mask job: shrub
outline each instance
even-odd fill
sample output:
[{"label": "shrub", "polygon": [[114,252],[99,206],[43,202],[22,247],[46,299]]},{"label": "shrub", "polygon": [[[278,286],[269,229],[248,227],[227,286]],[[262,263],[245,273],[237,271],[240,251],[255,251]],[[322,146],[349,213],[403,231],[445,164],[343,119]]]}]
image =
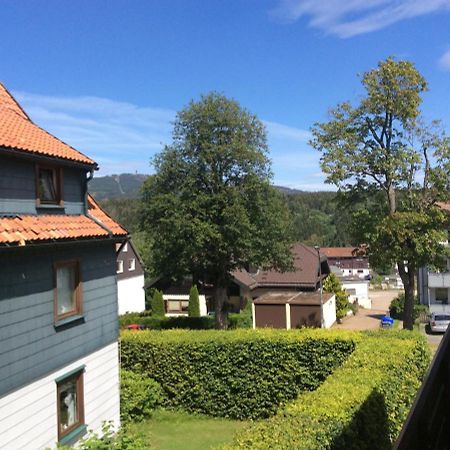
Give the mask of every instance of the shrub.
[{"label": "shrub", "polygon": [[162,292],[156,289],[153,295],[151,303],[152,315],[155,317],[164,317],[165,313],[164,301]]},{"label": "shrub", "polygon": [[[404,308],[405,297],[404,292],[395,297],[392,301],[389,307],[389,312],[391,317],[399,320],[403,320]],[[428,307],[419,303],[417,295],[414,299],[413,312],[413,320],[416,320],[419,316],[421,312],[428,312]]]},{"label": "shrub", "polygon": [[[102,428],[102,433],[100,434],[90,432],[88,437],[81,440],[76,444],[76,448],[80,450],[149,450],[150,447],[139,437],[130,435],[126,428],[122,428],[116,433],[114,430],[111,422],[104,422]],[[58,450],[71,450],[72,447],[58,445]]]},{"label": "shrub", "polygon": [[120,328],[124,328],[128,325],[133,324],[141,324],[146,328],[154,330],[171,329],[194,329],[198,330],[207,329],[213,329],[215,325],[214,318],[209,316],[195,317],[182,316],[174,317],[150,317],[142,313],[133,313],[129,314],[126,314],[119,317],[119,324]]},{"label": "shrub", "polygon": [[330,273],[325,280],[323,284],[323,289],[327,292],[334,293],[336,297],[336,318],[339,320],[345,317],[350,307],[350,304],[348,300],[348,294],[343,290],[342,285],[340,281],[335,273]]},{"label": "shrub", "polygon": [[199,295],[198,290],[196,285],[195,285],[191,287],[189,297],[188,313],[189,317],[200,317],[200,310]]},{"label": "shrub", "polygon": [[120,395],[121,419],[123,422],[134,421],[140,421],[146,418],[150,417],[152,411],[163,403],[164,399],[164,395],[161,386],[153,379],[141,376],[129,370],[121,369],[121,376]]},{"label": "shrub", "polygon": [[121,336],[121,360],[123,367],[153,378],[160,383],[168,399],[167,406],[180,407],[185,410],[238,419],[267,417],[275,413],[279,405],[296,398],[301,391],[316,389],[325,378],[344,361],[354,348],[355,344],[352,338],[356,334],[349,332],[332,332],[328,330],[241,330],[222,331],[190,331],[174,330],[161,332],[143,331],[138,333],[124,332]]},{"label": "shrub", "polygon": [[355,450],[390,449],[402,426],[430,360],[429,350],[425,338],[417,334],[406,331],[385,331],[368,333],[357,343],[356,349],[342,366],[338,368],[316,391],[303,393],[275,416],[265,421],[252,424],[237,435],[233,444],[226,449],[300,448],[306,450],[320,449]]}]

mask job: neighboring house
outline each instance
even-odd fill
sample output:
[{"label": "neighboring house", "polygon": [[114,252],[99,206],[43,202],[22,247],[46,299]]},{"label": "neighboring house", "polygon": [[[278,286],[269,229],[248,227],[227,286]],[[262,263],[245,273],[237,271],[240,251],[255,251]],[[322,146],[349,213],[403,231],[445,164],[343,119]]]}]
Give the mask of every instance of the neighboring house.
[{"label": "neighboring house", "polygon": [[[256,269],[251,271],[245,270],[236,271],[232,273],[234,283],[241,289],[236,294],[242,298],[256,299],[262,295],[271,292],[280,292],[303,291],[310,292],[318,290],[320,286],[320,278],[324,279],[330,272],[330,268],[326,257],[320,249],[320,266],[319,263],[319,256],[316,249],[305,245],[301,243],[296,243],[292,248],[294,271],[282,272],[274,270],[262,270]],[[231,296],[231,301],[233,301],[233,296]]]},{"label": "neighboring house", "polygon": [[343,288],[349,295],[349,301],[353,303],[357,302],[359,306],[368,309],[372,309],[372,304],[371,300],[369,296],[369,281],[360,278],[356,276],[344,276],[339,278]]},{"label": "neighboring house", "polygon": [[133,244],[130,239],[119,244],[116,244],[117,258],[117,265],[116,269],[117,275],[118,301],[118,311],[120,315],[130,312],[140,312],[145,310],[144,272],[144,264]]},{"label": "neighboring house", "polygon": [[274,292],[265,294],[254,301],[252,306],[253,328],[260,327],[269,327],[290,329],[304,327],[321,327],[321,300],[323,309],[323,328],[330,328],[336,321],[336,309],[335,294],[323,292],[321,297],[320,292],[297,292],[284,292],[280,293]]},{"label": "neighboring house", "polygon": [[87,195],[87,184],[97,166],[94,161],[35,125],[7,90],[0,84],[0,394],[0,450],[56,448],[57,443],[72,444],[90,429],[101,433],[102,421],[112,421],[116,427],[120,422],[116,263],[115,244],[127,237],[127,232],[102,211],[93,198]]},{"label": "neighboring house", "polygon": [[367,278],[370,274],[370,268],[368,258],[365,256],[361,255],[361,250],[356,247],[325,247],[321,248],[321,252],[328,258],[329,267],[334,266],[341,270],[342,276],[357,276],[360,278]]},{"label": "neighboring house", "polygon": [[441,272],[433,271],[427,268],[420,268],[418,272],[418,287],[420,302],[425,305],[429,306],[431,312],[450,312],[450,260],[447,260],[447,271]]},{"label": "neighboring house", "polygon": [[[421,303],[430,307],[430,312],[450,312],[450,259],[446,258],[446,268],[441,271],[433,270],[424,266],[418,270],[418,291],[420,302]],[[450,203],[437,203],[440,208],[450,214]],[[448,241],[443,243],[444,245],[448,245]]]}]

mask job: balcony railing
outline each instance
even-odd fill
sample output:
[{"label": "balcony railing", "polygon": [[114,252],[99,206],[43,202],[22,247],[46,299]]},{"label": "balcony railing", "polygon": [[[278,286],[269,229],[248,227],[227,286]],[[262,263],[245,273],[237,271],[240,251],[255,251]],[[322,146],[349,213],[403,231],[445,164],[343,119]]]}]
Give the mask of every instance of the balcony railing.
[{"label": "balcony railing", "polygon": [[450,448],[449,430],[450,426],[450,331],[447,331],[440,345],[427,374],[417,395],[398,439],[393,448],[395,450],[444,450]]},{"label": "balcony railing", "polygon": [[450,288],[450,272],[446,272],[444,273],[429,273],[428,276],[428,287],[431,288]]}]

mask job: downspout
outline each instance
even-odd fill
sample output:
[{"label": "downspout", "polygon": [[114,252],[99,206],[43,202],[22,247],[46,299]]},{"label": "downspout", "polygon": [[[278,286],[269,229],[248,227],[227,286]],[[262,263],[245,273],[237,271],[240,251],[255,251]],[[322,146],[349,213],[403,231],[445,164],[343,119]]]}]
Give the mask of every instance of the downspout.
[{"label": "downspout", "polygon": [[84,207],[85,215],[90,219],[93,221],[107,232],[110,238],[112,238],[114,234],[113,233],[109,228],[100,221],[94,217],[89,213],[88,202],[88,185],[89,181],[91,181],[93,177],[93,169],[90,169],[89,174],[84,185],[85,186],[84,193]]}]

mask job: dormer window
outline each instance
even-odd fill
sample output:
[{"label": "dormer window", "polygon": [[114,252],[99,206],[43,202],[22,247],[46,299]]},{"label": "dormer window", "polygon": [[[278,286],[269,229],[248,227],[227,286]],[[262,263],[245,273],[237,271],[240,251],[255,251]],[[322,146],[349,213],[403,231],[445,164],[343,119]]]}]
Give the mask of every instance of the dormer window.
[{"label": "dormer window", "polygon": [[37,166],[36,170],[37,192],[37,201],[38,205],[58,205],[62,206],[62,170],[53,167]]}]

